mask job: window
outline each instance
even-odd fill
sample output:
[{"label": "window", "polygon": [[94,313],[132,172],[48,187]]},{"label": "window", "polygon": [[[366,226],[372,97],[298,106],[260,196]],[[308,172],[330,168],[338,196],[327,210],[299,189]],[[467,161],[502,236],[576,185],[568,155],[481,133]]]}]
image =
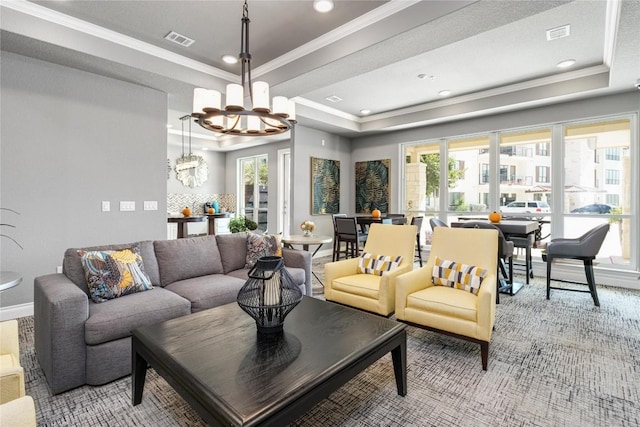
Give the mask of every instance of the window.
[{"label": "window", "polygon": [[541,156],[549,156],[550,154],[549,146],[549,142],[544,142],[536,144],[536,155]]},{"label": "window", "polygon": [[620,203],[620,196],[617,194],[607,194],[606,197],[606,204],[613,206],[618,206]]},{"label": "window", "polygon": [[620,149],[618,148],[607,148],[605,151],[605,159],[608,160],[612,160],[619,161],[620,159]]},{"label": "window", "polygon": [[424,145],[415,145],[407,148],[406,153],[405,176],[405,201],[408,213],[418,215],[437,211],[439,204],[440,164],[439,144],[436,142]]},{"label": "window", "polygon": [[255,221],[258,225],[258,229],[265,231],[267,230],[268,194],[268,159],[266,155],[260,156],[238,159],[238,182],[240,183],[238,203],[239,203],[239,213],[249,219]]},{"label": "window", "polygon": [[[533,129],[524,131],[501,133],[499,138],[500,150],[500,197],[499,206],[504,206],[512,200],[539,200],[548,201],[551,197],[550,175],[551,157],[550,147],[551,129]],[[509,156],[504,154],[508,148],[521,155]],[[544,153],[541,157],[532,157],[533,152],[537,154]],[[535,185],[540,183],[545,186]],[[505,198],[505,194],[510,195]]]},{"label": "window", "polygon": [[620,184],[620,171],[618,170],[606,169],[605,172],[605,184],[610,185],[615,185]]},{"label": "window", "polygon": [[536,169],[536,182],[541,183],[549,183],[550,181],[549,176],[550,172],[550,168],[547,166],[537,166]]},{"label": "window", "polygon": [[449,176],[447,181],[450,194],[449,201],[449,211],[462,212],[488,212],[488,206],[484,202],[476,177],[480,176],[482,163],[489,164],[489,141],[488,136],[482,135],[449,141],[447,146],[449,158],[448,163]]},{"label": "window", "polygon": [[482,184],[488,184],[489,182],[489,164],[485,163],[484,163],[482,164],[481,165],[481,173],[479,183]]}]

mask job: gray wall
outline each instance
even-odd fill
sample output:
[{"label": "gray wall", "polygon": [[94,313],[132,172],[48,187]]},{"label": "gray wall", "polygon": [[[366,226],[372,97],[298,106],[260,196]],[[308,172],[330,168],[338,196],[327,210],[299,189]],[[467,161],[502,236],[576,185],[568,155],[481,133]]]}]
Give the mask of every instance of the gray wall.
[{"label": "gray wall", "polygon": [[318,130],[301,126],[296,126],[295,141],[292,153],[292,227],[291,234],[302,232],[297,226],[305,220],[312,220],[316,225],[316,234],[333,236],[332,218],[330,214],[311,216],[311,157],[340,161],[340,213],[354,213],[353,197],[354,191],[353,176],[353,164],[351,160],[351,144],[349,139]]},{"label": "gray wall", "polygon": [[[167,142],[166,121],[167,107],[166,94],[146,88],[53,64],[3,52],[1,56],[1,147],[0,154],[1,176],[0,205],[21,212],[19,216],[3,212],[1,221],[16,224],[16,230],[1,229],[17,239],[25,249],[20,249],[7,239],[0,239],[0,268],[21,272],[25,279],[20,286],[2,293],[0,306],[4,307],[33,302],[33,277],[54,272],[61,265],[64,249],[71,247],[166,238],[166,174]],[[119,212],[119,201],[136,201],[136,212]],[[158,211],[142,211],[144,200],[158,201]],[[111,202],[111,212],[101,212],[102,200]]]},{"label": "gray wall", "polygon": [[[216,194],[225,193],[225,178],[226,156],[224,152],[192,150],[193,154],[202,156],[207,163],[209,174],[208,181],[201,186],[196,188],[191,188],[183,185],[176,177],[175,167],[176,161],[182,154],[182,149],[180,136],[168,134],[169,144],[167,148],[167,158],[169,159],[172,170],[167,181],[167,193],[174,193],[203,194]],[[185,142],[185,153],[188,153],[188,144]]]},{"label": "gray wall", "polygon": [[403,190],[399,184],[401,178],[400,155],[399,144],[429,140],[454,136],[474,134],[519,127],[534,126],[556,123],[562,121],[587,119],[591,117],[596,117],[633,112],[638,112],[640,108],[640,94],[637,90],[620,94],[593,98],[577,101],[557,104],[490,116],[451,122],[358,138],[352,140],[351,162],[388,158],[392,158],[391,171],[391,198],[392,208],[402,210],[400,206],[401,194]]}]

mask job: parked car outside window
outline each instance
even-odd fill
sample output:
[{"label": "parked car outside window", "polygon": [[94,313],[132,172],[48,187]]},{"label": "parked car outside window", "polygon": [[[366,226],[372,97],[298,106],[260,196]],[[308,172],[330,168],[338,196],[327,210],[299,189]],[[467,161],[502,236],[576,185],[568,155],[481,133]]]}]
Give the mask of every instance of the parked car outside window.
[{"label": "parked car outside window", "polygon": [[499,209],[503,213],[550,213],[550,207],[547,202],[539,201],[514,201],[503,206]]},{"label": "parked car outside window", "polygon": [[612,206],[605,204],[591,204],[582,207],[571,210],[571,213],[585,213],[606,214],[610,214],[613,208]]}]

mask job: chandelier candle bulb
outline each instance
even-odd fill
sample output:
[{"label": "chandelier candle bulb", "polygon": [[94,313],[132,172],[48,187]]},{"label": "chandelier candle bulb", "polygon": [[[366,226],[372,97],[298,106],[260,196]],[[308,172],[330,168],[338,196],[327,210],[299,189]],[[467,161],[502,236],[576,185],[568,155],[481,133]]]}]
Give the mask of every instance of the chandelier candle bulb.
[{"label": "chandelier candle bulb", "polygon": [[269,87],[267,83],[263,81],[258,81],[253,83],[252,87],[253,89],[253,111],[266,113],[270,112],[269,103]]},{"label": "chandelier candle bulb", "polygon": [[255,133],[260,132],[261,127],[260,124],[260,118],[257,116],[247,116],[247,131],[250,133]]},{"label": "chandelier candle bulb", "polygon": [[226,87],[226,104],[225,109],[228,111],[240,111],[244,110],[243,103],[243,87],[238,84],[228,84]]},{"label": "chandelier candle bulb", "polygon": [[214,116],[207,120],[207,121],[213,128],[218,129],[222,129],[224,124],[224,116]]},{"label": "chandelier candle bulb", "polygon": [[289,107],[287,98],[282,96],[277,96],[273,98],[273,114],[284,117],[288,117],[288,111]]},{"label": "chandelier candle bulb", "polygon": [[204,99],[205,103],[201,111],[208,112],[219,112],[221,107],[221,93],[215,90],[206,90],[204,95]]},{"label": "chandelier candle bulb", "polygon": [[296,119],[296,111],[295,102],[291,100],[288,100],[288,119],[291,121],[295,121]]}]

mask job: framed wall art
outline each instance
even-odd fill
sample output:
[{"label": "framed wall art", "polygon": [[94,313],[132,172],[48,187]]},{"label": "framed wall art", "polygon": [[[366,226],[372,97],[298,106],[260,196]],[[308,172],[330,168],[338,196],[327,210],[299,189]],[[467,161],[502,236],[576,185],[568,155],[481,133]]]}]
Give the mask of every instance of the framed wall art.
[{"label": "framed wall art", "polygon": [[317,215],[339,213],[340,209],[340,161],[311,157],[311,215]]},{"label": "framed wall art", "polygon": [[355,163],[355,213],[371,213],[375,208],[384,213],[388,213],[390,194],[390,159],[385,159],[381,160],[365,161]]}]

